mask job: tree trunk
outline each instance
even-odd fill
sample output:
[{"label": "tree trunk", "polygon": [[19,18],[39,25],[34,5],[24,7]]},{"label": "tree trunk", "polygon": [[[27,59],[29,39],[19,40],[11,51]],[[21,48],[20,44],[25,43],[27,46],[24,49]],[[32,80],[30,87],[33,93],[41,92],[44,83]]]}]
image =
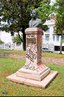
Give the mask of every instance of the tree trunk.
[{"label": "tree trunk", "polygon": [[23,35],[23,50],[26,50],[26,36],[24,32]]},{"label": "tree trunk", "polygon": [[22,29],[23,35],[23,49],[25,52],[26,48],[26,38],[25,29]]},{"label": "tree trunk", "polygon": [[60,54],[62,54],[62,36],[61,34],[60,46]]}]

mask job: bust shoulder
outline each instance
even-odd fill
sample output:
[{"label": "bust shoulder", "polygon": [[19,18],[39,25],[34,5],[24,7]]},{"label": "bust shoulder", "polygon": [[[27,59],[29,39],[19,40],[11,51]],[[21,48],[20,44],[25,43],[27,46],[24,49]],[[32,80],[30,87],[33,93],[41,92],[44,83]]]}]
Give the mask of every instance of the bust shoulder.
[{"label": "bust shoulder", "polygon": [[36,18],[36,21],[40,23],[42,22],[42,20],[38,18]]},{"label": "bust shoulder", "polygon": [[42,23],[41,19],[37,18],[35,19],[31,19],[29,22],[29,27],[37,27]]}]

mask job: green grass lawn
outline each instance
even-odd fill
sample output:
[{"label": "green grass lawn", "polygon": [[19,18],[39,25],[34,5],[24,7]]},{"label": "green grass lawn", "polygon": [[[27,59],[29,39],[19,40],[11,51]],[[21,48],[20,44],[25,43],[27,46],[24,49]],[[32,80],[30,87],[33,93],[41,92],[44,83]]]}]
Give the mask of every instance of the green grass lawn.
[{"label": "green grass lawn", "polygon": [[[64,58],[64,54],[53,53],[49,52],[44,52],[43,51],[42,56],[47,57],[60,58]],[[22,55],[26,55],[26,51],[18,50],[6,50],[2,49],[4,50],[0,49],[1,54],[2,52],[9,53]]]},{"label": "green grass lawn", "polygon": [[2,52],[5,53],[3,52],[8,53],[14,54],[18,54],[21,55],[19,54],[25,55],[26,53],[26,51],[18,50],[10,50],[0,49],[1,54]]},{"label": "green grass lawn", "polygon": [[58,58],[64,58],[64,54],[55,53],[47,52],[42,52],[42,57],[45,56],[43,57],[47,57]]},{"label": "green grass lawn", "polygon": [[[53,70],[54,70],[58,71],[58,75],[57,76],[49,85],[46,89],[38,88],[30,86],[23,85],[21,84],[15,83],[5,78],[11,74],[13,74],[15,72],[25,64],[25,60],[21,59],[23,60],[18,59],[6,58],[0,58],[0,96],[64,96],[64,66],[60,66],[53,64],[47,64],[47,66],[51,68]],[[50,54],[52,54],[53,57],[55,55],[51,53],[46,53],[42,55],[44,56],[46,54],[47,55],[48,54],[48,57],[51,56]],[[60,58],[60,55],[56,55],[55,53],[56,58],[58,56]],[[62,58],[64,56],[62,55],[61,55]],[[24,52],[23,54],[25,54]]]}]

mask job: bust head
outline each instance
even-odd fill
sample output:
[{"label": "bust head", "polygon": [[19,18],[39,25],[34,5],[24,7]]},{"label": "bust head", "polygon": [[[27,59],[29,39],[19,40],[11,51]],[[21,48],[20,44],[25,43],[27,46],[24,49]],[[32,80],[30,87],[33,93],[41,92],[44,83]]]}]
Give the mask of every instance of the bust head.
[{"label": "bust head", "polygon": [[30,15],[33,19],[35,19],[37,15],[36,11],[34,10],[33,9]]}]

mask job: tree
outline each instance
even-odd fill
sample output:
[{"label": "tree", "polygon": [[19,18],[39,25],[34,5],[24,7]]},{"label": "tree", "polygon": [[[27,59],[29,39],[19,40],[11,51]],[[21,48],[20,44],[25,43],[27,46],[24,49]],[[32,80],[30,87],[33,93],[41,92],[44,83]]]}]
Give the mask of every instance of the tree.
[{"label": "tree", "polygon": [[[19,34],[20,31],[22,31],[23,35],[23,45],[24,43],[23,47],[25,51],[26,46],[25,48],[26,44],[26,41],[25,30],[28,26],[28,23],[30,19],[30,11],[33,9],[37,9],[39,14],[41,15],[42,21],[45,21],[47,19],[44,17],[48,17],[46,15],[46,13],[50,12],[48,11],[49,9],[48,5],[49,6],[48,2],[49,4],[49,0],[0,0],[0,6],[1,4],[0,9],[0,16],[2,16],[1,20],[0,21],[3,21],[8,23],[6,24],[1,27],[0,28],[1,30],[5,30],[6,32],[10,32],[13,37],[14,33],[14,32],[18,32],[18,35],[21,36]],[[22,37],[19,37],[21,40],[22,42],[22,39],[20,38]]]},{"label": "tree", "polygon": [[25,39],[26,41],[25,36],[25,32],[24,32],[27,27],[28,27],[28,23],[30,18],[30,11],[31,9],[39,6],[39,2],[42,0],[30,0],[32,1],[28,0],[0,0],[0,6],[1,4],[0,9],[0,16],[3,16],[1,20],[2,21],[7,22],[7,24],[6,25],[2,25],[4,26],[0,28],[1,30],[5,30],[6,32],[10,32],[13,37],[14,33],[14,32],[18,32],[18,34],[20,30],[21,31],[23,32],[23,37],[24,47],[23,45],[25,51],[25,43],[26,43]]},{"label": "tree", "polygon": [[64,0],[57,0],[57,1],[54,5],[54,10],[56,14],[56,19],[55,28],[55,32],[57,35],[61,35],[60,48],[60,53],[62,53],[62,38],[64,34]]},{"label": "tree", "polygon": [[51,12],[50,0],[43,0],[40,2],[40,6],[36,9],[38,12],[39,17],[41,18],[43,22],[47,21],[45,20],[49,18],[48,17]]},{"label": "tree", "polygon": [[48,26],[44,25],[43,26],[43,22],[44,24],[46,20],[49,19],[49,16],[52,12],[52,6],[50,4],[50,0],[43,0],[40,2],[40,6],[36,9],[38,13],[38,16],[42,19],[42,29],[46,31],[48,28]]}]

